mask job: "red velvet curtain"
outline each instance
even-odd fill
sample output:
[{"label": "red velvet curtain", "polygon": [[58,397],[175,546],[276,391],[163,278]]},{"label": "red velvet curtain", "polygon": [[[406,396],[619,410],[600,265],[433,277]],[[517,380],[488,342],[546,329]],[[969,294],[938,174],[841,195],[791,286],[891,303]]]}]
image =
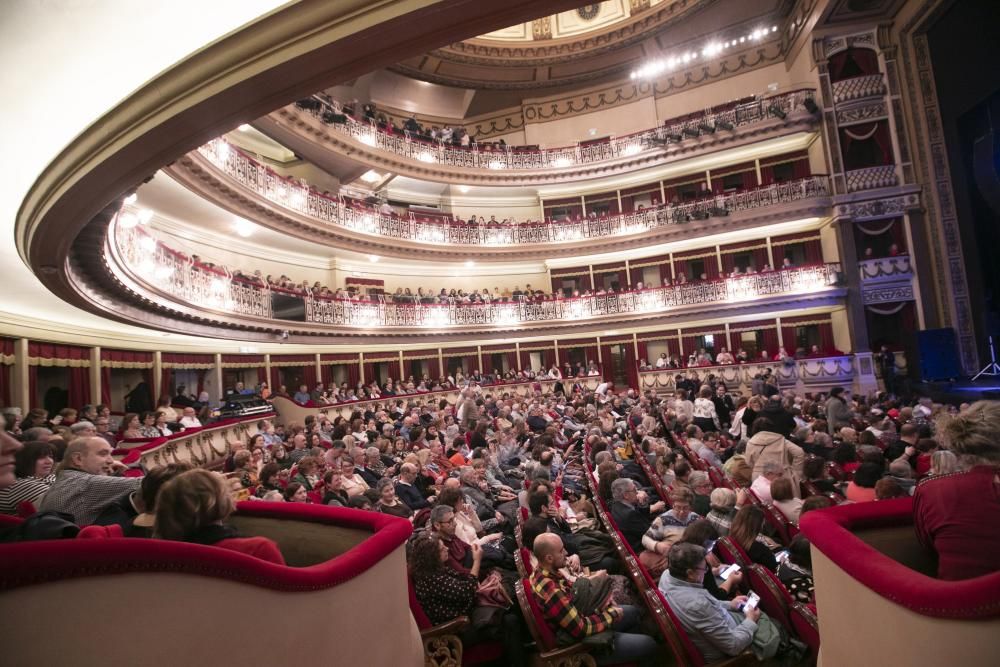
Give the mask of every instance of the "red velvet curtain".
[{"label": "red velvet curtain", "polygon": [[792,162],[793,170],[793,177],[796,179],[808,178],[811,174],[811,170],[808,158],[802,158]]},{"label": "red velvet curtain", "polygon": [[91,402],[90,386],[89,379],[89,368],[83,367],[69,367],[69,379],[68,402],[70,407],[79,408]]},{"label": "red velvet curtain", "polygon": [[635,347],[632,341],[622,343],[623,356],[626,372],[626,376],[629,387],[639,390],[638,365],[638,360],[635,354]]},{"label": "red velvet curtain", "polygon": [[413,375],[416,380],[417,379],[414,371],[413,364],[413,360],[404,357],[403,362],[403,369],[404,381]]},{"label": "red velvet curtain", "polygon": [[[276,393],[282,385],[281,378],[280,368],[276,366],[272,366],[271,369],[270,388],[272,393]],[[287,391],[292,395],[297,389],[297,388],[287,387]],[[266,375],[266,367],[265,369],[265,377]],[[260,372],[258,369],[258,376]]]},{"label": "red velvet curtain", "polygon": [[806,264],[819,264],[823,262],[822,249],[822,245],[820,239],[816,239],[812,240],[806,241],[803,244]]},{"label": "red velvet curtain", "polygon": [[638,361],[640,362],[644,360],[654,365],[656,360],[649,359],[648,342],[646,341],[639,340],[637,344],[638,344]]},{"label": "red velvet curtain", "polygon": [[[111,367],[101,367],[100,371],[101,379],[101,397],[100,402],[105,405],[110,406],[112,405],[111,383]],[[167,375],[166,370],[165,369],[164,376]]]},{"label": "red velvet curtain", "polygon": [[519,365],[516,351],[511,351],[506,353],[506,358],[508,369],[516,372],[519,368]]},{"label": "red velvet curtain", "polygon": [[[301,374],[303,379],[303,383],[312,391],[316,386],[318,382],[315,363],[301,367]],[[258,369],[259,372],[262,369]]]},{"label": "red velvet curtain", "polygon": [[[887,121],[881,120],[872,123],[841,128],[839,133],[846,170],[862,169],[876,166],[893,164],[893,156],[891,138]],[[874,142],[878,149],[880,160],[877,164],[862,164],[850,158],[850,150],[853,144],[859,141]],[[854,136],[861,137],[867,136],[872,133],[867,139],[855,139]]]},{"label": "red velvet curtain", "polygon": [[[793,324],[790,325],[783,322],[783,326],[781,328],[781,345],[785,348],[788,353],[793,354],[797,348],[796,331],[797,326]],[[769,350],[769,353],[772,358],[777,354],[777,350],[773,351]]]},{"label": "red velvet curtain", "polygon": [[836,82],[846,78],[876,74],[879,70],[877,55],[874,50],[863,48],[850,48],[830,56],[829,63],[830,82]]},{"label": "red velvet curtain", "polygon": [[[174,394],[172,390],[173,370],[172,368],[162,368],[161,379],[160,396],[169,396],[173,398]],[[102,397],[103,395],[105,383],[102,378]]]},{"label": "red velvet curtain", "polygon": [[675,278],[679,278],[682,274],[683,275],[687,276],[687,260],[683,259],[679,259],[675,257],[673,261],[674,270]]},{"label": "red velvet curtain", "polygon": [[614,348],[617,344],[613,343],[601,345],[601,354],[602,360],[601,369],[602,375],[605,380],[612,379],[613,365],[613,352]]},{"label": "red velvet curtain", "polygon": [[[360,380],[360,364],[356,363],[347,364],[347,381],[349,386],[354,387]],[[370,383],[370,378],[365,380]]]},{"label": "red velvet curtain", "polygon": [[818,325],[820,340],[819,348],[825,354],[833,354],[837,352],[837,349],[834,340],[832,324],[828,322]]},{"label": "red velvet curtain", "polygon": [[664,280],[668,279],[672,280],[671,264],[670,262],[666,262],[659,265],[659,272],[661,283],[662,286]]},{"label": "red velvet curtain", "polygon": [[[369,384],[373,381],[378,380],[381,382],[385,379],[378,378],[376,374],[376,363],[370,362],[364,362],[364,368],[365,384]],[[353,387],[356,383],[349,383],[349,386]]]},{"label": "red velvet curtain", "polygon": [[718,259],[715,255],[703,258],[705,270],[705,274],[708,280],[712,280],[719,277]]},{"label": "red velvet curtain", "polygon": [[769,261],[767,248],[765,247],[754,248],[752,251],[754,269],[759,272],[766,266],[769,265]]},{"label": "red velvet curtain", "polygon": [[[257,383],[263,383],[267,382],[267,370],[266,366],[261,366],[257,368]],[[273,390],[273,387],[270,388]]]},{"label": "red velvet curtain", "polygon": [[12,365],[0,364],[0,403],[5,407],[11,406],[12,400],[11,383]]},{"label": "red velvet curtain", "polygon": [[[774,326],[767,328],[763,328],[760,330],[763,349],[767,351],[770,358],[772,358],[777,352],[780,345],[777,328]],[[756,357],[760,357],[760,351],[759,350]]]}]

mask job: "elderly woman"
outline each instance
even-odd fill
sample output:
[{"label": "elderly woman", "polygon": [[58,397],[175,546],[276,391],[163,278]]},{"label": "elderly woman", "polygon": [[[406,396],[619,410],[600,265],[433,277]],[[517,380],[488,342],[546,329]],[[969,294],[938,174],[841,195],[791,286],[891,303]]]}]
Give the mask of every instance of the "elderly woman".
[{"label": "elderly woman", "polygon": [[157,414],[151,411],[142,412],[140,419],[140,424],[138,429],[139,437],[142,438],[154,439],[162,437],[163,435],[156,425],[157,419]]},{"label": "elderly woman", "polygon": [[710,495],[710,511],[705,517],[713,526],[720,537],[729,535],[732,520],[736,513],[737,494],[732,489],[721,487],[712,491]]},{"label": "elderly woman", "polygon": [[640,561],[649,568],[652,576],[659,577],[667,565],[665,557],[670,548],[681,536],[687,527],[701,518],[691,510],[694,493],[688,488],[676,488],[670,493],[671,508],[655,519],[642,537],[642,544],[646,551],[640,554]]},{"label": "elderly woman", "polygon": [[153,534],[155,538],[204,544],[237,551],[278,564],[284,565],[284,559],[276,543],[265,537],[240,538],[234,527],[226,525],[225,520],[234,512],[234,505],[224,479],[218,474],[202,469],[195,469],[183,473],[172,479],[161,487],[156,497],[155,520]]},{"label": "elderly woman", "polygon": [[928,476],[936,476],[949,474],[960,470],[958,458],[952,451],[940,449],[936,451],[931,455]]},{"label": "elderly woman", "polygon": [[914,495],[913,507],[916,532],[922,544],[936,552],[938,559],[938,577],[949,580],[970,579],[1000,570],[1000,531],[995,520],[1000,514],[1000,401],[978,401],[942,426],[938,435],[944,446],[956,455],[964,471],[930,478],[919,485]]}]

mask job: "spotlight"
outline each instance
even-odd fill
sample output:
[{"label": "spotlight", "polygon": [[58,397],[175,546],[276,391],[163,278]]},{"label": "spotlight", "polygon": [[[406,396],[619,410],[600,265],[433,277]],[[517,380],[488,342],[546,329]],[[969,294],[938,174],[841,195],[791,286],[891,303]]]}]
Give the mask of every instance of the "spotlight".
[{"label": "spotlight", "polygon": [[786,112],[776,105],[772,105],[768,107],[768,113],[782,120],[784,120],[787,116]]},{"label": "spotlight", "polygon": [[721,129],[727,131],[732,131],[735,127],[727,121],[721,120],[717,120],[715,124],[717,129]]},{"label": "spotlight", "polygon": [[698,127],[703,133],[710,134],[714,133],[716,130],[715,126],[710,124],[706,121],[702,121],[698,126]]},{"label": "spotlight", "polygon": [[815,101],[811,98],[806,98],[803,103],[804,106],[809,113],[814,115],[819,112],[819,108]]},{"label": "spotlight", "polygon": [[692,138],[696,138],[700,136],[700,132],[697,128],[689,127],[685,127],[683,130],[684,135]]}]

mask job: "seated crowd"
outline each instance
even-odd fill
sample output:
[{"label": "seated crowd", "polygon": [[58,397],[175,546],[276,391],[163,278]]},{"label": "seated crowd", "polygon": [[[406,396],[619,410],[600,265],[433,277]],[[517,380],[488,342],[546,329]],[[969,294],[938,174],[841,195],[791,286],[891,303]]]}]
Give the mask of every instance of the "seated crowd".
[{"label": "seated crowd", "polygon": [[[12,513],[25,499],[42,513],[55,512],[79,525],[117,526],[123,535],[185,541],[236,550],[278,563],[284,560],[276,544],[264,538],[242,537],[226,522],[236,499],[322,504],[386,513],[411,522],[415,530],[407,549],[415,597],[432,624],[468,616],[462,641],[499,643],[507,664],[525,664],[523,622],[515,589],[521,581],[560,646],[584,641],[600,663],[657,664],[666,647],[654,632],[641,585],[630,578],[615,546],[619,537],[638,557],[685,632],[708,662],[752,650],[758,658],[801,655],[802,644],[759,609],[745,607],[746,580],[740,570],[722,577],[733,552],[771,572],[797,602],[813,603],[809,542],[795,529],[801,515],[839,502],[867,502],[914,494],[918,536],[938,554],[941,578],[969,578],[1000,568],[1000,537],[995,522],[981,520],[997,511],[996,476],[1000,461],[1000,403],[981,402],[959,409],[922,400],[908,405],[886,394],[865,398],[837,388],[827,393],[740,397],[723,413],[712,399],[729,393],[714,379],[698,389],[700,410],[689,409],[683,392],[667,398],[630,389],[619,393],[606,381],[594,392],[578,384],[544,395],[539,388],[524,397],[469,383],[456,404],[424,403],[418,396],[373,403],[345,418],[308,417],[302,424],[275,425],[265,419],[247,441],[231,441],[222,475],[180,464],[145,471],[142,477],[125,476],[108,440],[89,427],[71,432],[67,443],[33,412],[19,424],[8,417],[0,437],[0,508]],[[609,507],[610,523],[596,505]],[[144,426],[152,433],[160,418]]]}]

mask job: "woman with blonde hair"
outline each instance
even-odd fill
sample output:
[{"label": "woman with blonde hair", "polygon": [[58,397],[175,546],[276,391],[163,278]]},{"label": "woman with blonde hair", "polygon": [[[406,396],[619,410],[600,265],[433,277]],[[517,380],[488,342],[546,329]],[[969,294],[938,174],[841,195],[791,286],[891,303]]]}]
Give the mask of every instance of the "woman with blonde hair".
[{"label": "woman with blonde hair", "polygon": [[276,543],[264,537],[253,537],[241,538],[234,527],[226,525],[225,520],[231,515],[235,508],[224,478],[217,474],[203,469],[194,469],[181,474],[164,484],[156,497],[156,511],[153,532],[154,538],[203,544],[241,552],[264,560],[283,565],[284,559]]},{"label": "woman with blonde hair", "polygon": [[916,532],[921,544],[937,553],[939,578],[949,580],[971,579],[1000,570],[1000,526],[995,519],[1000,513],[1000,401],[978,401],[952,419],[942,423],[938,434],[944,446],[952,451],[962,467],[961,471],[933,476],[920,483],[914,493],[913,508]]}]

